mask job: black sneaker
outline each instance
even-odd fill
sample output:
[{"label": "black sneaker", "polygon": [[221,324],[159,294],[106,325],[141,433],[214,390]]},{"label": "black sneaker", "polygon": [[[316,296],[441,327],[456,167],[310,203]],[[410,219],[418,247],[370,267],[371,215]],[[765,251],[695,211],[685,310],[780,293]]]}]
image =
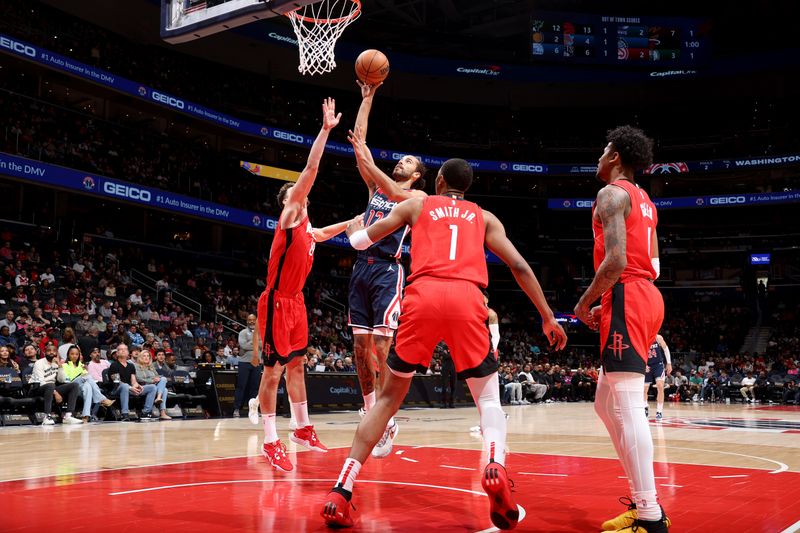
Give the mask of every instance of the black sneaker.
[{"label": "black sneaker", "polygon": [[645,406],[645,412],[646,418],[649,418],[649,406]]},{"label": "black sneaker", "polygon": [[668,530],[671,525],[671,521],[666,517],[663,508],[661,508],[662,515],[660,519],[656,520],[644,520],[636,518],[631,525],[625,528],[617,530],[618,532],[631,533],[668,533]]},{"label": "black sneaker", "polygon": [[130,418],[129,414],[125,413],[127,414],[123,414],[121,419],[119,420],[122,422],[131,422],[131,418]]}]

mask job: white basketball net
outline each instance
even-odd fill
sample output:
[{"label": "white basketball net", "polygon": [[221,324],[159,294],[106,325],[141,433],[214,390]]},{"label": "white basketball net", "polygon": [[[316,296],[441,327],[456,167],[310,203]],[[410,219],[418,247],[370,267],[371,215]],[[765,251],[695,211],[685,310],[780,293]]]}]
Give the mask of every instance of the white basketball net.
[{"label": "white basketball net", "polygon": [[317,3],[307,5],[286,14],[291,22],[298,40],[299,52],[299,64],[298,69],[301,74],[323,74],[332,71],[336,66],[334,52],[335,44],[347,26],[358,18],[361,13],[361,5],[360,0],[324,0]]}]

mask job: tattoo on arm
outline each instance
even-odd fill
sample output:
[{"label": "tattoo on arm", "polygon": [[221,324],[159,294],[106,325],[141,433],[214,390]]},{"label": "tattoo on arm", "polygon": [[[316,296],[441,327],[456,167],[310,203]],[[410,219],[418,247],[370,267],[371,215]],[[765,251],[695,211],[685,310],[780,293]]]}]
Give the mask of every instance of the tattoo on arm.
[{"label": "tattoo on arm", "polygon": [[596,301],[600,296],[617,282],[626,265],[626,236],[625,213],[629,195],[622,189],[612,186],[607,186],[598,193],[596,215],[602,220],[605,254],[604,260],[600,265],[592,282],[582,298],[588,303]]}]

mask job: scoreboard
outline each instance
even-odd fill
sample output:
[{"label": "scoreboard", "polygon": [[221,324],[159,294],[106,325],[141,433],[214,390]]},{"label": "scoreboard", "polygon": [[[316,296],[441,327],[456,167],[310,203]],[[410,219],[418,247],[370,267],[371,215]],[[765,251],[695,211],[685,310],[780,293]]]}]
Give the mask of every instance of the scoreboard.
[{"label": "scoreboard", "polygon": [[586,14],[539,12],[531,16],[531,52],[533,60],[579,63],[654,66],[701,66],[710,60],[710,27],[708,22],[700,19],[669,17],[629,17]]}]

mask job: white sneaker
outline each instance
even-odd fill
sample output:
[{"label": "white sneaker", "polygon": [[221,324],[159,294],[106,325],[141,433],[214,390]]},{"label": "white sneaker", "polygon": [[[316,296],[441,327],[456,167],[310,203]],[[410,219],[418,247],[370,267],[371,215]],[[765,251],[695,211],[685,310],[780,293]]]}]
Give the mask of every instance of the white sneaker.
[{"label": "white sneaker", "polygon": [[393,441],[399,433],[399,425],[395,422],[391,427],[387,427],[379,441],[373,449],[371,453],[372,457],[377,458],[383,458],[389,455],[392,450]]},{"label": "white sneaker", "polygon": [[362,419],[364,418],[367,412],[363,407],[358,410],[359,417]]},{"label": "white sneaker", "polygon": [[510,401],[511,405],[520,405],[521,403],[522,402],[515,400]]},{"label": "white sneaker", "polygon": [[255,425],[259,424],[259,402],[257,398],[251,398],[248,402],[248,417],[251,423]]},{"label": "white sneaker", "polygon": [[469,431],[472,433],[476,433],[480,434],[481,433],[481,429],[480,425],[476,425],[478,426],[474,426],[470,427]]},{"label": "white sneaker", "polygon": [[552,399],[548,399],[544,402],[547,404],[550,404],[554,402]]},{"label": "white sneaker", "polygon": [[291,431],[298,429],[298,426],[296,420],[293,418],[291,418],[289,423],[289,427]]},{"label": "white sneaker", "polygon": [[46,416],[42,422],[42,426],[50,426],[56,424],[51,416]]},{"label": "white sneaker", "polygon": [[65,416],[63,420],[63,424],[76,425],[84,424],[82,423],[84,422],[80,419],[71,415],[67,416]]}]

